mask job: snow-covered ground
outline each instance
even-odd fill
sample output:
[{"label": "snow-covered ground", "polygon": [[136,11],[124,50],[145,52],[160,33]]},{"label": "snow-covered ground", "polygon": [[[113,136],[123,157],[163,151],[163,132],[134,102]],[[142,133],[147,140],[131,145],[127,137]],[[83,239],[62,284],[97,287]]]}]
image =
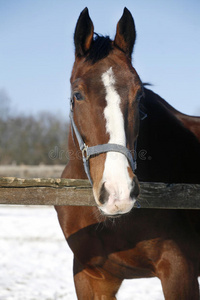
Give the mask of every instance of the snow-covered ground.
[{"label": "snow-covered ground", "polygon": [[[74,287],[72,272],[72,254],[64,238],[58,223],[56,213],[53,207],[23,206],[0,206],[0,300],[77,300]],[[157,279],[139,279],[135,280],[125,280],[118,294],[118,300],[163,300],[164,298],[162,293],[160,281]]]}]

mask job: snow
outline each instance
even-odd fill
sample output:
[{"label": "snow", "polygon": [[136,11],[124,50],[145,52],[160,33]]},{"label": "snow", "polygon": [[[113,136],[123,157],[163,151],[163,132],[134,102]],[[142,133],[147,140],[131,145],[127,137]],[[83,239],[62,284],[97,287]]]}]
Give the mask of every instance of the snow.
[{"label": "snow", "polygon": [[[73,256],[66,242],[59,226],[56,213],[53,207],[41,206],[5,206],[1,205],[0,208],[0,271],[0,300],[77,300],[73,281],[72,268]],[[133,300],[164,300],[160,282],[157,278],[151,279],[137,279],[124,281],[117,297],[118,300]]]}]

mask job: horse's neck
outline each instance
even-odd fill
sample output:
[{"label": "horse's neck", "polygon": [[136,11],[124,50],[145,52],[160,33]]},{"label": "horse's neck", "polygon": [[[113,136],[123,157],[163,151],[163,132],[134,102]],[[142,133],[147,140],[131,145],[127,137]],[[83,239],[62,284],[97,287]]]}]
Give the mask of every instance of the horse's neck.
[{"label": "horse's neck", "polygon": [[197,138],[200,143],[200,117],[194,117],[188,116],[184,114],[179,113],[178,112],[177,117],[185,127],[189,129]]},{"label": "horse's neck", "polygon": [[176,111],[161,98],[149,90],[145,90],[146,97],[142,103],[147,114],[147,118],[140,123],[140,130],[138,139],[137,156],[137,160],[138,168],[137,173],[139,180],[148,181],[181,182],[193,182],[200,183],[200,160],[199,156],[200,150],[200,144],[196,136],[187,128],[184,125],[176,115]]},{"label": "horse's neck", "polygon": [[147,96],[149,93],[150,97],[155,97],[157,101],[163,106],[173,115],[181,122],[183,126],[193,133],[197,138],[200,142],[200,117],[197,117],[191,116],[181,113],[175,109],[170,105],[163,99],[159,96],[155,94],[151,91],[146,90],[147,92]]}]

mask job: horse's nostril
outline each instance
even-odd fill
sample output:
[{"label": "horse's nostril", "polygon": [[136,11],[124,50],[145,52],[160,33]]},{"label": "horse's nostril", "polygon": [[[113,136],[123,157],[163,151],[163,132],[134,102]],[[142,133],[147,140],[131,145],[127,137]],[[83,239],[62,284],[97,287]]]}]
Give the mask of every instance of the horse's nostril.
[{"label": "horse's nostril", "polygon": [[139,183],[136,177],[135,176],[132,183],[133,187],[131,191],[130,196],[132,198],[137,198],[140,192]]},{"label": "horse's nostril", "polygon": [[108,201],[109,195],[109,194],[106,188],[105,187],[105,183],[103,183],[100,190],[100,195],[99,200],[101,204],[103,204]]},{"label": "horse's nostril", "polygon": [[127,189],[129,187],[125,186],[116,186],[114,187],[118,189],[118,191],[114,191],[116,190],[112,187],[114,186],[108,182],[104,182],[101,187],[99,195],[99,202],[103,205],[107,202],[109,201],[109,205],[111,205],[111,203],[116,206],[119,201],[122,205],[128,201],[133,200],[138,197],[140,191],[139,187],[139,183],[137,177],[134,177],[132,183],[132,188],[131,190]]}]

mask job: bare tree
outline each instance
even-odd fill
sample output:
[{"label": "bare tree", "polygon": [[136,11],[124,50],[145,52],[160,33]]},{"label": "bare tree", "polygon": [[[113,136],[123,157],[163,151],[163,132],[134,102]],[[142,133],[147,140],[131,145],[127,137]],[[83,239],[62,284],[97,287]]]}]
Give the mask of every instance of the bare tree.
[{"label": "bare tree", "polygon": [[5,89],[6,88],[1,88],[0,91],[0,119],[2,120],[6,120],[8,118],[10,110],[10,105],[11,101],[9,96],[8,95],[8,94]]},{"label": "bare tree", "polygon": [[10,114],[9,101],[9,97],[8,99],[4,90],[1,94],[0,111],[1,109],[0,118],[0,164],[10,164],[14,162],[18,164],[27,164],[36,165],[41,163],[48,164],[66,164],[68,159],[67,148],[67,129],[68,127],[65,120],[59,116],[48,112],[41,113],[37,116],[25,116],[27,115],[14,116]]}]

